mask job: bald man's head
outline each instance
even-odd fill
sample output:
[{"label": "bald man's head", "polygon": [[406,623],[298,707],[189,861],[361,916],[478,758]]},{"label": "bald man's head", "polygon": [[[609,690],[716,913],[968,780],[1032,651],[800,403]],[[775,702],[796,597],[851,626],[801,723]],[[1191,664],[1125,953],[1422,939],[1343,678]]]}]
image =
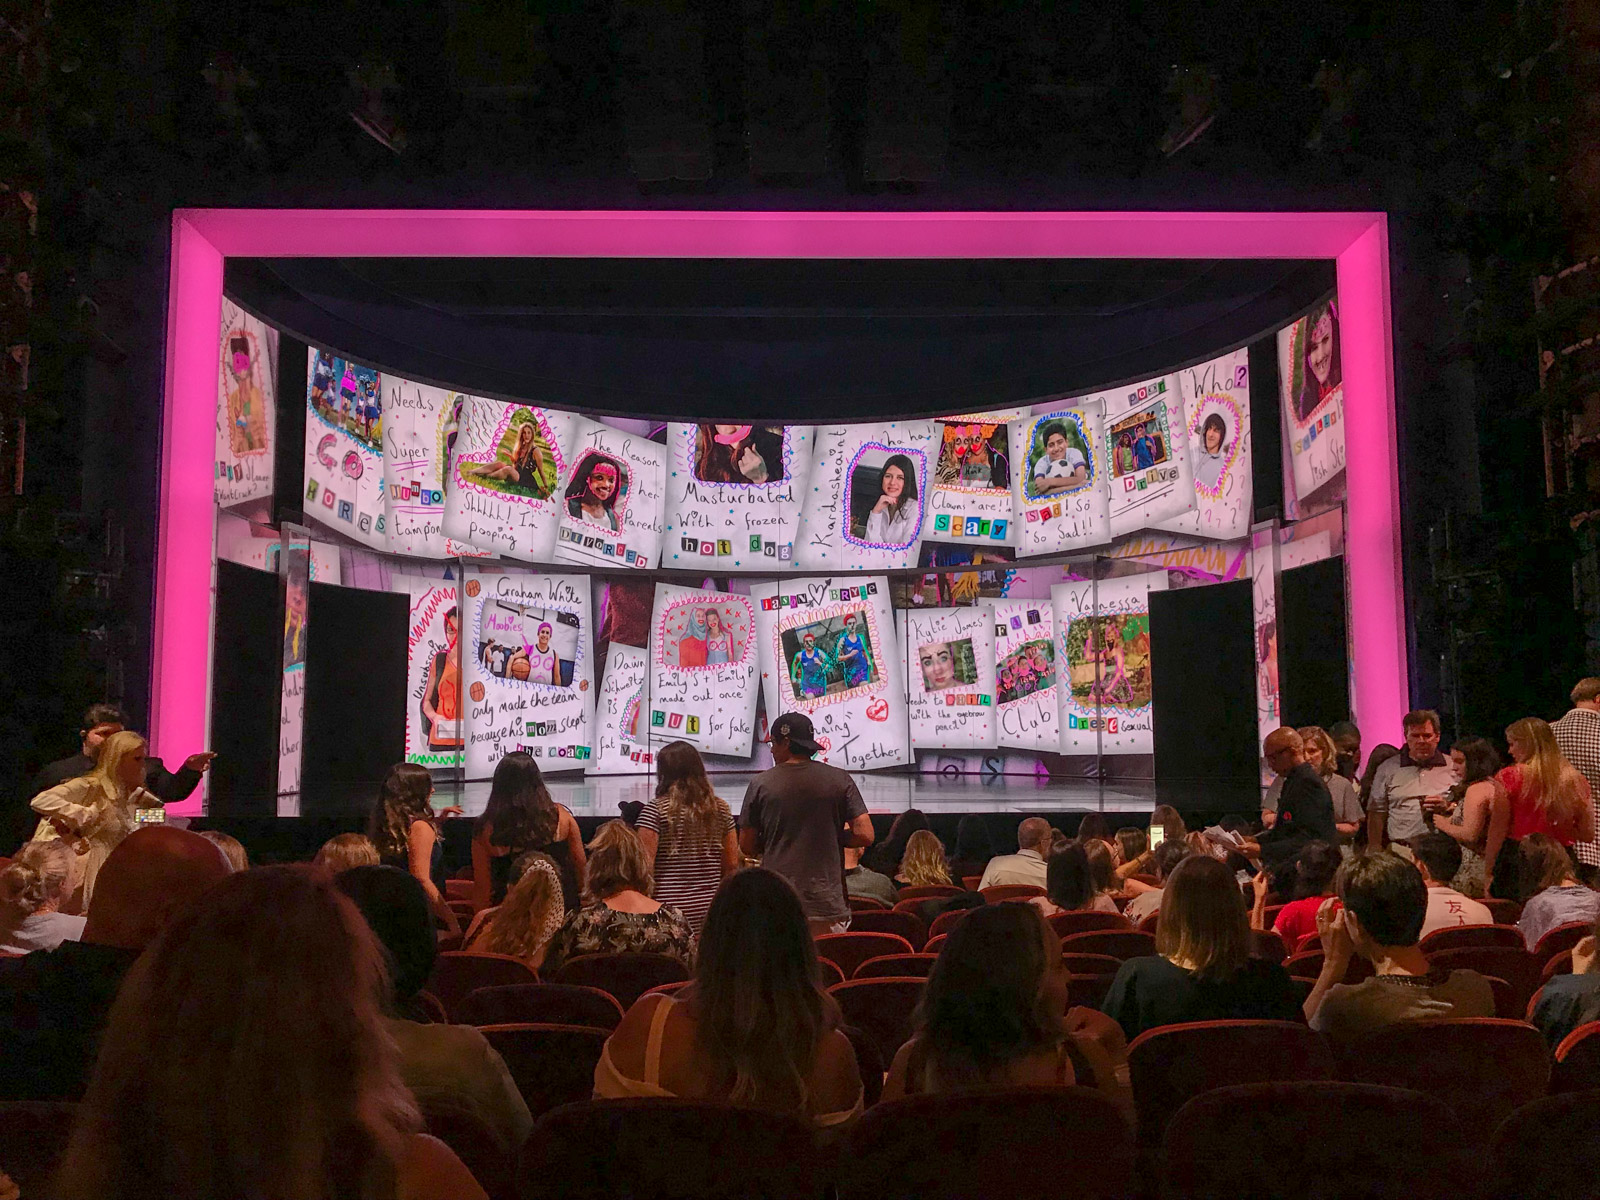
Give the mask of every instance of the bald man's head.
[{"label": "bald man's head", "polygon": [[227,857],[216,844],[196,834],[168,826],[147,826],[132,833],[112,851],[98,874],[81,941],[142,951],[163,929],[171,919],[232,870]]},{"label": "bald man's head", "polygon": [[1045,853],[1049,847],[1051,838],[1051,827],[1047,819],[1035,817],[1023,819],[1018,828],[1018,840],[1019,850],[1033,849],[1041,854]]},{"label": "bald man's head", "polygon": [[1280,727],[1267,735],[1263,743],[1263,754],[1272,770],[1278,774],[1286,774],[1303,760],[1304,746],[1303,740],[1295,729],[1288,727]]}]

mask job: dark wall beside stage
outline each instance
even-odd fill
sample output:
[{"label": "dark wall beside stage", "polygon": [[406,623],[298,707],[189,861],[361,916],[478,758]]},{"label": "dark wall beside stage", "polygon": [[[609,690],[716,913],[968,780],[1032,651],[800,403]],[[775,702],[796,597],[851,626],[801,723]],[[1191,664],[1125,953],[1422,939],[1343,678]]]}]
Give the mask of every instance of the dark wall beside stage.
[{"label": "dark wall beside stage", "polygon": [[1158,784],[1183,780],[1236,781],[1254,778],[1258,769],[1251,582],[1242,581],[1150,593],[1154,771]]},{"label": "dark wall beside stage", "polygon": [[[1350,717],[1344,557],[1337,556],[1281,572],[1278,595],[1279,668],[1281,708],[1286,724],[1327,726]],[[1392,735],[1373,731],[1369,745]]]},{"label": "dark wall beside stage", "polygon": [[317,804],[318,789],[381,780],[390,767],[404,759],[409,601],[407,595],[311,583],[306,657],[305,732],[302,765],[302,810]]},{"label": "dark wall beside stage", "polygon": [[212,680],[211,747],[217,754],[209,776],[209,811],[215,815],[274,815],[277,777],[283,641],[283,613],[280,580],[276,574],[220,560],[217,567]]}]

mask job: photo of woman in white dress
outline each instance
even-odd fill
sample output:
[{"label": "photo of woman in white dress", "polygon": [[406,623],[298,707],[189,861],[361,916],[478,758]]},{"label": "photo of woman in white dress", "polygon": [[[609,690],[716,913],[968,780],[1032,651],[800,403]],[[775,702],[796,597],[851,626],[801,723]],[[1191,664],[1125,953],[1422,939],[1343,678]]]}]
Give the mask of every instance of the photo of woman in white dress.
[{"label": "photo of woman in white dress", "polygon": [[[915,538],[920,524],[921,508],[917,488],[917,473],[911,458],[904,454],[891,454],[879,473],[876,498],[864,506],[852,496],[852,534],[859,539],[882,546],[902,547],[910,544]],[[856,481],[862,476],[857,472]]]}]

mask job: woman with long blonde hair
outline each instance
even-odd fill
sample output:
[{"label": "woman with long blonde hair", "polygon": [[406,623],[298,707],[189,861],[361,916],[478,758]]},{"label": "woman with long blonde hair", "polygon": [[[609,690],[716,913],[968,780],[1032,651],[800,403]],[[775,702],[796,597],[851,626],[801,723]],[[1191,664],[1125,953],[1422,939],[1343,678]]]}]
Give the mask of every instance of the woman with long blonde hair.
[{"label": "woman with long blonde hair", "polygon": [[655,797],[646,804],[638,819],[636,832],[654,873],[654,899],[680,909],[696,933],[702,928],[712,900],[721,882],[739,868],[740,858],[734,819],[729,806],[714,793],[699,752],[689,743],[679,740],[664,746],[656,756],[657,783]]},{"label": "woman with long blonde hair", "polygon": [[1503,769],[1497,777],[1505,788],[1510,805],[1509,839],[1517,841],[1533,833],[1544,833],[1566,846],[1594,840],[1595,824],[1590,788],[1584,776],[1563,757],[1549,725],[1540,718],[1519,719],[1505,730],[1513,764]]},{"label": "woman with long blonde hair", "polygon": [[503,902],[493,910],[481,931],[466,948],[471,951],[503,954],[520,958],[536,970],[543,965],[550,940],[561,925],[565,915],[560,874],[553,860],[541,852],[529,852],[513,863],[513,872],[520,871],[520,876],[507,893]]},{"label": "woman with long blonde hair", "polygon": [[113,849],[137,827],[136,809],[160,807],[163,802],[144,787],[147,744],[141,735],[125,730],[108,735],[100,745],[95,768],[87,774],[66,781],[35,796],[29,806],[43,817],[33,838],[43,842],[63,837],[77,854],[71,888],[82,891],[74,911],[87,912],[98,872]]},{"label": "woman with long blonde hair", "polygon": [[909,838],[895,878],[897,884],[903,886],[919,886],[952,885],[943,846],[938,836],[928,829],[914,831]]},{"label": "woman with long blonde hair", "polygon": [[53,1196],[68,1200],[232,1200],[243,1195],[273,1200],[471,1200],[485,1196],[456,1156],[440,1142],[419,1134],[419,1112],[399,1073],[396,1046],[385,1030],[380,1004],[387,987],[382,952],[356,907],[336,890],[328,873],[301,866],[272,866],[230,875],[170,924],[133,966],[117,997]]}]

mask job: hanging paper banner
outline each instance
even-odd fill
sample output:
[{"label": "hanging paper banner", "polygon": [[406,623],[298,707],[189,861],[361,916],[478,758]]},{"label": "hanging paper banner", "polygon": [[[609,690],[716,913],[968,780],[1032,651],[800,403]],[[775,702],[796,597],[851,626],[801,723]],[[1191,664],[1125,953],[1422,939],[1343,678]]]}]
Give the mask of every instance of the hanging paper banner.
[{"label": "hanging paper banner", "polygon": [[756,608],[756,629],[768,720],[783,712],[800,711],[811,717],[822,751],[818,758],[849,771],[905,765],[911,761],[907,730],[906,693],[901,681],[887,578],[843,579],[837,577],[771,581],[753,584],[749,595]]},{"label": "hanging paper banner", "polygon": [[937,428],[931,420],[873,425],[830,426],[817,428],[810,489],[803,505],[796,551],[796,565],[809,569],[860,570],[915,567],[929,517],[925,509],[932,463],[937,450]]},{"label": "hanging paper banner", "polygon": [[1196,506],[1195,511],[1152,523],[1154,528],[1220,540],[1240,539],[1248,536],[1253,514],[1248,352],[1242,348],[1205,363],[1176,372],[1190,447],[1190,463]]},{"label": "hanging paper banner", "polygon": [[464,612],[468,643],[464,667],[468,698],[466,769],[468,779],[488,778],[503,755],[521,749],[536,757],[545,771],[584,768],[592,757],[591,726],[593,709],[590,580],[588,576],[513,574],[475,566],[464,569]]},{"label": "hanging paper banner", "polygon": [[1005,748],[1057,751],[1060,747],[1053,611],[1049,601],[1042,599],[999,599],[993,601],[997,686],[998,745]]},{"label": "hanging paper banner", "polygon": [[595,716],[595,754],[585,766],[586,775],[647,773],[652,769],[653,755],[650,738],[648,685],[649,667],[647,650],[613,641],[607,651]]},{"label": "hanging paper banner", "polygon": [[757,697],[757,659],[755,611],[751,600],[743,595],[665,585],[656,586],[651,631],[652,688],[650,701],[649,730],[654,747],[675,739],[687,741],[705,753],[746,757],[751,753]]},{"label": "hanging paper banner", "polygon": [[280,703],[280,737],[277,778],[277,794],[296,793],[300,791],[304,732],[305,682],[305,657],[308,631],[310,568],[309,546],[304,542],[292,542],[282,564],[285,602]]},{"label": "hanging paper banner", "polygon": [[812,465],[813,428],[809,426],[762,426],[670,423],[668,427],[669,474],[662,565],[707,570],[778,570],[793,567],[797,524]]},{"label": "hanging paper banner", "polygon": [[900,613],[909,701],[909,729],[914,750],[979,750],[997,748],[994,615],[987,601],[967,607],[904,611]]},{"label": "hanging paper banner", "polygon": [[1148,592],[1167,588],[1165,571],[1135,576],[1057,584],[1051,590],[1057,636],[1058,688],[1060,703],[1060,751],[1065,754],[1152,754],[1153,715]]},{"label": "hanging paper banner", "polygon": [[1342,481],[1345,465],[1345,444],[1338,305],[1332,296],[1305,317],[1278,332],[1279,377],[1284,419],[1286,471],[1286,491],[1292,482],[1293,497],[1285,497],[1291,516],[1298,516],[1304,504],[1327,487],[1336,494],[1325,498],[1332,504],[1338,497],[1331,486]]},{"label": "hanging paper banner", "polygon": [[569,477],[576,418],[567,413],[469,396],[462,410],[442,525],[445,535],[481,549],[491,549],[534,562],[552,562],[564,503],[562,488]]},{"label": "hanging paper banner", "polygon": [[447,465],[454,447],[467,397],[462,393],[421,384],[387,374],[380,376],[383,416],[383,468],[389,549],[393,553],[432,558],[482,555],[483,551],[445,536],[442,527],[448,483]]},{"label": "hanging paper banner", "polygon": [[225,296],[222,302],[216,448],[216,504],[224,508],[272,496],[274,484],[273,440],[276,423],[276,390],[279,332],[245,313]]},{"label": "hanging paper banner", "polygon": [[1103,405],[1091,402],[1063,402],[1035,407],[1030,417],[1010,423],[1013,491],[1019,556],[1049,554],[1106,544],[1111,538],[1104,463],[1096,451],[1101,439]]},{"label": "hanging paper banner", "polygon": [[434,768],[453,768],[460,765],[465,746],[466,702],[460,644],[461,623],[456,584],[413,579],[407,581],[411,605],[408,629],[408,679],[406,723],[406,761]]},{"label": "hanging paper banner", "polygon": [[310,347],[305,446],[305,516],[379,551],[388,549],[382,457],[382,410],[379,377],[375,370]]},{"label": "hanging paper banner", "polygon": [[1104,391],[1089,398],[1103,403],[1104,421],[1099,458],[1105,469],[1111,532],[1113,538],[1193,510],[1195,504],[1188,438],[1176,376],[1168,375]]},{"label": "hanging paper banner", "polygon": [[1026,421],[1027,410],[1017,410],[943,418],[936,423],[939,439],[929,506],[932,519],[924,535],[930,540],[1012,546],[1017,545],[1012,484],[1011,423]]},{"label": "hanging paper banner", "polygon": [[579,418],[574,423],[570,468],[561,495],[561,510],[553,561],[612,567],[653,568],[660,565],[666,448],[641,436]]}]

